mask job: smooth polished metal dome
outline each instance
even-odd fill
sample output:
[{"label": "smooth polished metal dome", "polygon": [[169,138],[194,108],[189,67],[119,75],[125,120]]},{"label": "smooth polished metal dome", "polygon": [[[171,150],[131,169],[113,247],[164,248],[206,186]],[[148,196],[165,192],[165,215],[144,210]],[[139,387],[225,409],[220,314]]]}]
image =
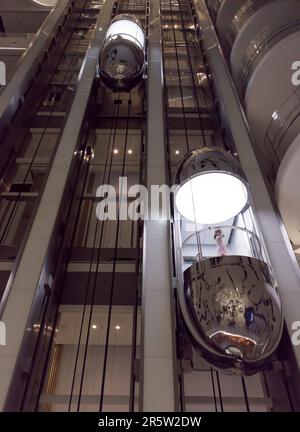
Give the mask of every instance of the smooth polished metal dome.
[{"label": "smooth polished metal dome", "polygon": [[184,273],[184,287],[179,301],[186,325],[194,343],[195,348],[208,362],[217,367],[232,373],[242,373],[250,375],[263,369],[270,360],[276,349],[281,339],[283,323],[281,304],[276,285],[269,267],[266,263],[255,258],[243,256],[225,256],[201,260],[192,264]]},{"label": "smooth polished metal dome", "polygon": [[186,154],[177,169],[175,176],[175,184],[181,185],[186,181],[197,175],[210,172],[221,172],[230,174],[238,178],[243,181],[247,185],[247,181],[238,159],[228,152],[221,148],[215,147],[202,147]]}]

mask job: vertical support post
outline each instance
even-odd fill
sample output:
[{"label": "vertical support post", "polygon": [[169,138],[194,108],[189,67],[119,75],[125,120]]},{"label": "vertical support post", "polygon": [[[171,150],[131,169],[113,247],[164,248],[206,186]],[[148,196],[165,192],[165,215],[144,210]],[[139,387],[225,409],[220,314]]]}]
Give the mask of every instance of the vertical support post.
[{"label": "vertical support post", "polygon": [[[160,218],[159,213],[159,208],[153,208],[153,203],[148,212],[156,217],[146,220],[144,226],[143,286],[142,308],[143,318],[143,358],[142,407],[143,411],[175,411],[174,357],[172,315],[172,291],[170,259],[169,208],[163,210]],[[164,121],[163,76],[161,37],[161,24],[158,0],[151,0],[150,5],[150,18],[148,56],[148,95],[147,112],[148,116],[147,131],[147,186],[149,196],[152,185],[166,185],[166,175]]]}]

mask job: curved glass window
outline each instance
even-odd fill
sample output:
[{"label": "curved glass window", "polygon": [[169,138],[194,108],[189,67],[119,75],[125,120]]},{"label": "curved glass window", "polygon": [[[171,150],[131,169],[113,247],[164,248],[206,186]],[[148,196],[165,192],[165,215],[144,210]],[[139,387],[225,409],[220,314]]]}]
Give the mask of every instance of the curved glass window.
[{"label": "curved glass window", "polygon": [[119,37],[117,36],[122,36],[123,38],[136,43],[143,49],[145,44],[145,38],[144,33],[141,27],[132,20],[125,19],[121,19],[113,22],[109,27],[106,34],[106,39],[113,39]]}]

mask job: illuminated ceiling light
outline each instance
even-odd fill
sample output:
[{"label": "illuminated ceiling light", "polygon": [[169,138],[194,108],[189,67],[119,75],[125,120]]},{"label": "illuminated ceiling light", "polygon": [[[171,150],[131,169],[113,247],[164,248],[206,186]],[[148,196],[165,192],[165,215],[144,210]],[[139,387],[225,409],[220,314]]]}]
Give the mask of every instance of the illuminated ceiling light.
[{"label": "illuminated ceiling light", "polygon": [[120,325],[116,325],[115,328],[116,330],[120,330],[121,326],[120,328]]},{"label": "illuminated ceiling light", "polygon": [[119,152],[119,150],[118,149],[114,149],[113,152],[114,154],[118,154]]},{"label": "illuminated ceiling light", "polygon": [[237,178],[229,174],[223,173],[208,173],[194,177],[182,186],[176,196],[176,204],[179,212],[187,219],[194,222],[205,224],[213,224],[231,219],[239,213],[245,206],[247,202],[247,191],[243,183]]},{"label": "illuminated ceiling light", "polygon": [[95,324],[94,323],[91,327],[93,328],[91,329],[97,329],[97,325]]},{"label": "illuminated ceiling light", "polygon": [[131,16],[125,15],[117,15],[111,23],[108,28],[106,35],[106,39],[111,38],[117,38],[120,34],[124,38],[136,44],[137,42],[142,48],[145,43],[145,36],[142,28],[138,21]]},{"label": "illuminated ceiling light", "polygon": [[26,47],[7,46],[2,46],[4,47],[0,47],[0,50],[17,50],[24,51],[28,48]]},{"label": "illuminated ceiling light", "polygon": [[179,150],[175,150],[175,154],[178,155],[180,154],[180,151]]},{"label": "illuminated ceiling light", "polygon": [[57,1],[58,0],[33,0],[35,4],[36,3],[42,6],[45,6],[52,7],[56,5]]},{"label": "illuminated ceiling light", "polygon": [[128,151],[128,154],[132,154],[133,152],[130,148]]},{"label": "illuminated ceiling light", "polygon": [[220,149],[210,148],[206,147],[190,153],[185,158],[178,169],[176,177],[176,183],[180,185],[176,193],[175,201],[178,212],[188,220],[194,222],[202,224],[215,224],[229,220],[236,216],[248,204],[248,191],[245,179],[238,162],[232,155]]}]

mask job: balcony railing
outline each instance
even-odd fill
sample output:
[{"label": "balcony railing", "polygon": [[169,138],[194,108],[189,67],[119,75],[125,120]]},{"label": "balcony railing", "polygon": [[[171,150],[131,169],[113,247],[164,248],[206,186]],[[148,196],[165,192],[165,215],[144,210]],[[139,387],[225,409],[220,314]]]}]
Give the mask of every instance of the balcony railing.
[{"label": "balcony railing", "polygon": [[299,22],[294,22],[281,27],[281,28],[271,33],[269,27],[264,27],[251,42],[246,50],[242,59],[239,76],[242,92],[244,92],[251,76],[257,65],[261,59],[274,45],[285,37],[294,32],[300,28]]},{"label": "balcony railing", "polygon": [[238,10],[233,19],[231,25],[231,31],[229,35],[229,41],[230,39],[232,46],[234,42],[234,41],[241,29],[251,16],[262,6],[268,1],[266,0],[248,0],[248,1],[244,3],[240,9]]},{"label": "balcony railing", "polygon": [[[266,261],[262,244],[256,233],[246,228],[233,225],[224,225],[220,226],[209,227],[196,231],[185,239],[182,244],[182,253],[184,261],[187,262],[225,255],[236,255],[253,257],[262,261]],[[216,242],[214,238],[214,234],[215,230],[220,230],[224,235],[224,240],[222,239]]]},{"label": "balcony railing", "polygon": [[292,124],[300,117],[300,87],[296,87],[289,95],[278,109],[273,112],[271,121],[270,122],[264,139],[263,152],[267,154],[270,160],[271,168],[271,175],[274,181],[275,180],[279,166],[283,158],[291,143],[291,136],[288,141],[284,139]]}]

